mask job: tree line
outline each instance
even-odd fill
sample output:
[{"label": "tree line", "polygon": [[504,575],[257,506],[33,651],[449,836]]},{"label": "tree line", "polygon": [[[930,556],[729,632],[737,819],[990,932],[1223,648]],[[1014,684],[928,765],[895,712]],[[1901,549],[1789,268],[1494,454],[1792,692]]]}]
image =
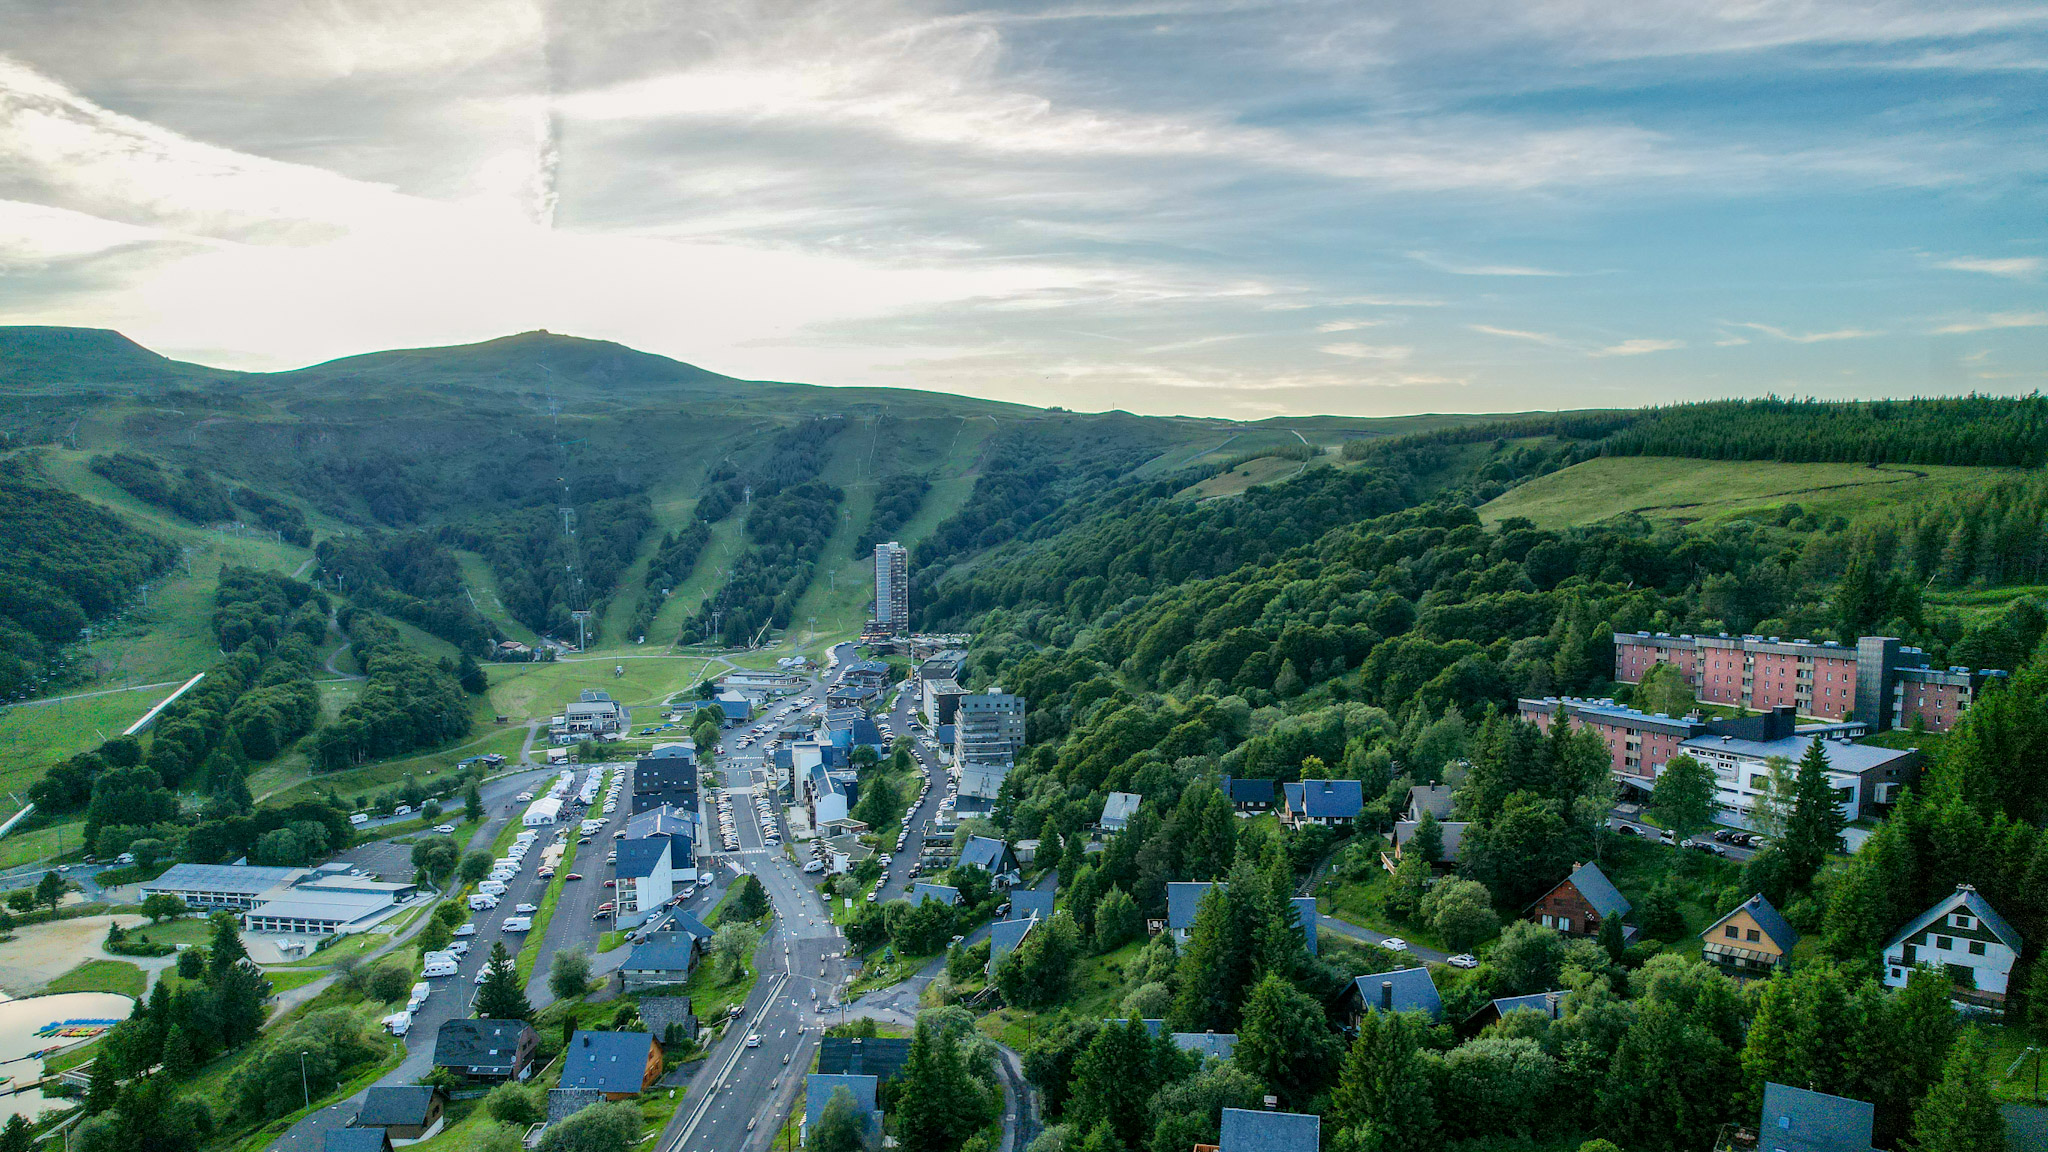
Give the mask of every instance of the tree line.
[{"label": "tree line", "polygon": [[333,536],[323,539],[315,549],[319,582],[387,615],[406,621],[472,655],[485,655],[500,636],[498,627],[478,610],[465,589],[459,562],[442,538],[428,533],[387,534],[373,531],[359,535]]},{"label": "tree line", "polygon": [[471,728],[471,707],[454,662],[437,662],[407,645],[394,626],[365,609],[351,607],[342,611],[337,619],[351,641],[351,650],[367,678],[363,689],[332,723],[317,731],[310,756],[317,766],[331,770],[442,743],[467,735]]},{"label": "tree line", "polygon": [[788,628],[795,608],[811,582],[827,541],[837,524],[843,490],[817,480],[778,489],[765,497],[757,495],[745,519],[750,544],[731,565],[726,580],[682,627],[681,642],[692,643],[713,638],[727,647],[749,644],[763,627]]},{"label": "tree line", "polygon": [[642,542],[655,525],[651,504],[644,493],[585,501],[576,506],[573,536],[565,535],[561,514],[553,507],[529,507],[485,517],[454,530],[452,542],[482,554],[498,578],[503,603],[514,618],[539,634],[564,635],[577,631],[571,612],[584,609],[594,613],[585,631],[592,635],[623,573],[633,563]]}]

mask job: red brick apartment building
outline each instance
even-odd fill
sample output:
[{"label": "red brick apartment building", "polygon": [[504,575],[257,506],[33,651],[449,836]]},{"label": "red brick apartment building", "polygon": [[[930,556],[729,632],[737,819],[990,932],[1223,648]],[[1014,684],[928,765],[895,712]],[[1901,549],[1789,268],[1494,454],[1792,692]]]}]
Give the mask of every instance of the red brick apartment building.
[{"label": "red brick apartment building", "polygon": [[1991,679],[2007,675],[2001,670],[1933,669],[1920,649],[1903,646],[1895,637],[1861,637],[1854,648],[1832,641],[1787,640],[1758,636],[1700,636],[1639,632],[1615,634],[1615,680],[1635,684],[1656,664],[1670,664],[1686,676],[1700,701],[1766,712],[1787,706],[1799,715],[1834,721],[1855,718],[1875,730],[1910,726],[1917,717],[1929,731],[1946,732]]}]

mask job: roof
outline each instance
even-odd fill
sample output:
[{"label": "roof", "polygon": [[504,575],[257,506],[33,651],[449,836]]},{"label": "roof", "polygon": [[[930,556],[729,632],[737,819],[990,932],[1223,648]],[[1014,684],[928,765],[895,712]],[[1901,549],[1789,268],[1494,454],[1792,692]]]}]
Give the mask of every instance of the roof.
[{"label": "roof", "polygon": [[998,798],[1001,786],[1007,775],[1011,765],[983,761],[967,764],[962,770],[958,794],[963,797],[971,797],[992,800]]},{"label": "roof", "polygon": [[2022,938],[1992,907],[1986,899],[1970,885],[1960,885],[1956,892],[1944,898],[1914,920],[1889,940],[1885,947],[1889,949],[1917,935],[1956,907],[1968,907],[2000,941],[2017,952],[2022,950]]},{"label": "roof", "polygon": [[1318,938],[1319,915],[1314,897],[1296,897],[1291,899],[1297,915],[1297,920],[1305,936],[1304,946],[1309,955],[1314,956],[1319,954]]},{"label": "roof", "polygon": [[[1357,780],[1307,780],[1300,783],[1301,806],[1297,809],[1307,818],[1355,818],[1363,809],[1362,783]],[[1293,785],[1289,785],[1290,798],[1296,795]]]},{"label": "roof", "polygon": [[269,917],[349,923],[394,907],[396,903],[393,895],[387,892],[309,891],[300,896],[298,889],[289,889],[278,899],[266,901],[250,910],[248,915],[260,918]]},{"label": "roof", "polygon": [[[1765,741],[1707,734],[1681,741],[1680,748],[1729,753],[1746,758],[1761,760],[1774,756],[1782,756],[1797,762],[1815,742],[1812,736],[1796,735],[1782,739]],[[1837,740],[1821,740],[1830,771],[1858,774],[1902,760],[1919,757],[1919,753],[1912,749],[1892,749]]]},{"label": "roof", "polygon": [[522,1020],[452,1019],[443,1023],[437,1031],[433,1062],[438,1066],[509,1066],[513,1064],[522,1034],[532,1029]]},{"label": "roof", "polygon": [[709,941],[715,933],[695,915],[688,911],[679,909],[670,917],[668,931],[690,934],[702,940]]},{"label": "roof", "polygon": [[1188,929],[1192,927],[1199,909],[1200,902],[1209,888],[1213,886],[1211,882],[1168,882],[1167,887],[1168,928],[1175,930]]},{"label": "roof", "polygon": [[669,858],[671,839],[667,837],[653,837],[639,840],[627,839],[616,842],[616,876],[621,879],[630,878],[636,879],[650,876]]},{"label": "roof", "polygon": [[870,1038],[824,1037],[819,1048],[818,1067],[820,1073],[846,1073],[874,1075],[884,1081],[896,1078],[906,1063],[912,1042],[911,1038],[876,1037]]},{"label": "roof", "polygon": [[1226,1108],[1221,1112],[1221,1133],[1219,1141],[1220,1152],[1317,1152],[1320,1135],[1320,1117],[1316,1115]]},{"label": "roof", "polygon": [[260,893],[284,883],[305,870],[293,868],[183,863],[178,863],[142,886],[146,889],[159,890],[175,889],[208,891]]},{"label": "roof", "polygon": [[1254,803],[1271,804],[1274,799],[1274,781],[1262,778],[1226,778],[1226,791],[1231,802],[1236,803]]},{"label": "roof", "polygon": [[622,967],[625,971],[652,971],[689,973],[694,966],[697,949],[696,939],[688,932],[659,932],[651,935],[643,943],[636,945]]},{"label": "roof", "polygon": [[1759,1146],[1787,1152],[1869,1152],[1873,1145],[1874,1105],[1843,1097],[1767,1082],[1759,1125]]},{"label": "roof", "polygon": [[654,1040],[650,1033],[593,1031],[578,1030],[564,1053],[560,1082],[565,1087],[593,1088],[608,1093],[636,1093],[641,1091]]},{"label": "roof", "polygon": [[908,896],[909,901],[913,907],[920,905],[928,900],[936,900],[948,906],[958,906],[960,898],[958,890],[952,886],[923,883],[919,883],[914,885]]},{"label": "roof", "polygon": [[381,1127],[332,1128],[324,1134],[323,1152],[386,1152],[390,1147],[388,1136]]},{"label": "roof", "polygon": [[551,1123],[564,1119],[590,1106],[604,1102],[604,1093],[596,1089],[574,1088],[555,1088],[548,1091],[546,1120]]},{"label": "roof", "polygon": [[1788,955],[1793,950],[1800,938],[1798,933],[1761,893],[1754,895],[1710,925],[1701,935],[1710,941],[1716,929],[1740,912],[1748,912],[1766,936]]},{"label": "roof", "polygon": [[1033,914],[1049,920],[1055,909],[1056,887],[1026,889],[1021,887],[1012,890],[1009,895],[1012,906],[1010,914],[1013,919],[1029,919]]},{"label": "roof", "polygon": [[1106,826],[1114,822],[1120,826],[1136,814],[1143,797],[1138,794],[1119,792],[1111,792],[1106,799],[1099,822]]},{"label": "roof", "polygon": [[1558,1018],[1571,995],[1570,990],[1564,990],[1501,998],[1491,1001],[1490,1006],[1500,1016],[1519,1009],[1537,1011],[1553,1019]]},{"label": "roof", "polygon": [[691,997],[686,996],[650,996],[641,998],[638,1004],[638,1012],[642,1020],[656,1037],[665,1037],[671,1024],[680,1024],[688,1027],[695,1019]]},{"label": "roof", "polygon": [[886,677],[889,673],[889,665],[884,662],[873,660],[863,660],[847,665],[844,674],[848,676],[862,674],[880,675]]},{"label": "roof", "polygon": [[[1470,826],[1470,822],[1456,821],[1440,821],[1437,825],[1440,832],[1441,850],[1438,861],[1445,863],[1454,863],[1458,861],[1462,843],[1462,837]],[[1419,821],[1399,820],[1393,824],[1393,838],[1397,846],[1406,844],[1412,837],[1415,830],[1419,825]]]},{"label": "roof", "polygon": [[375,1086],[366,1090],[365,1098],[354,1122],[358,1126],[388,1127],[426,1124],[436,1089],[429,1086]]},{"label": "roof", "polygon": [[1453,809],[1452,799],[1454,790],[1450,785],[1426,786],[1418,785],[1410,788],[1408,811],[1411,816],[1418,818],[1425,812],[1432,814],[1440,821],[1446,820],[1451,816]]},{"label": "roof", "polygon": [[1220,1059],[1231,1059],[1238,1036],[1233,1033],[1204,1032],[1200,1033],[1173,1033],[1171,1039],[1176,1046],[1185,1051],[1198,1052],[1205,1056],[1214,1056]]},{"label": "roof", "polygon": [[730,700],[721,698],[715,702],[719,708],[728,718],[741,719],[746,719],[751,716],[752,708],[751,703],[744,699]]},{"label": "roof", "polygon": [[[1155,1039],[1166,1033],[1166,1022],[1162,1019],[1143,1019],[1139,1021],[1145,1029],[1150,1037]],[[1123,1027],[1129,1022],[1129,1018],[1105,1018],[1102,1022],[1103,1026],[1114,1027]]]},{"label": "roof", "polygon": [[1633,906],[1613,885],[1595,863],[1588,862],[1576,866],[1572,873],[1551,891],[1567,883],[1573,886],[1601,918],[1626,914]]},{"label": "roof", "polygon": [[877,1100],[879,1078],[873,1075],[812,1073],[806,1076],[805,1124],[807,1133],[814,1133],[833,1094],[842,1087],[850,1092],[865,1121],[870,1125],[877,1125],[880,1112]]},{"label": "roof", "polygon": [[680,809],[666,803],[633,816],[627,821],[625,840],[637,840],[658,836],[688,835],[691,830],[691,824],[687,816]]},{"label": "roof", "polygon": [[1035,919],[1015,919],[991,924],[989,939],[990,944],[989,967],[991,971],[1008,954],[1020,945],[1037,922]]},{"label": "roof", "polygon": [[1396,1012],[1423,1011],[1434,1020],[1442,1020],[1442,1002],[1427,968],[1419,966],[1390,972],[1363,975],[1354,979],[1353,986],[1367,1010],[1381,1010],[1384,984],[1392,984],[1391,1009]]},{"label": "roof", "polygon": [[1009,850],[1003,841],[981,836],[971,836],[963,848],[959,858],[960,865],[974,865],[993,873],[1004,870],[999,865]]}]

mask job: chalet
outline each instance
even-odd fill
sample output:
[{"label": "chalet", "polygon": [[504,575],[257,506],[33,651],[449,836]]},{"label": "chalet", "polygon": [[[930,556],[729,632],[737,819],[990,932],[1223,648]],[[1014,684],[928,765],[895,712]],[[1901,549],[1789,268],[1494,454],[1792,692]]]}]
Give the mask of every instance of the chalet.
[{"label": "chalet", "polygon": [[622,986],[628,992],[663,985],[687,983],[707,943],[688,931],[671,932],[665,931],[652,934],[634,948],[620,969]]},{"label": "chalet", "polygon": [[928,901],[936,901],[950,907],[958,907],[960,900],[959,891],[952,886],[924,883],[918,883],[913,886],[907,898],[912,907],[917,907]]},{"label": "chalet", "polygon": [[1262,812],[1271,808],[1275,798],[1275,781],[1268,779],[1223,777],[1222,789],[1233,807],[1240,812]]},{"label": "chalet", "polygon": [[1224,1108],[1221,1113],[1219,1152],[1318,1152],[1320,1137],[1320,1117],[1316,1115]]},{"label": "chalet", "polygon": [[1704,958],[1731,976],[1739,978],[1762,978],[1787,968],[1799,935],[1763,895],[1752,896],[1702,932]]},{"label": "chalet", "polygon": [[1870,1103],[1766,1081],[1756,1147],[1774,1152],[1872,1152],[1875,1107]]},{"label": "chalet", "polygon": [[1211,1056],[1228,1061],[1233,1056],[1237,1037],[1235,1033],[1220,1033],[1209,1031],[1200,1033],[1172,1033],[1171,1039],[1175,1046],[1184,1051],[1199,1053],[1204,1059]]},{"label": "chalet", "polygon": [[652,1087],[664,1072],[662,1051],[650,1033],[577,1030],[563,1053],[560,1080],[561,1087],[595,1089],[614,1101],[631,1097]]},{"label": "chalet", "polygon": [[1449,820],[1454,811],[1453,800],[1454,789],[1448,785],[1427,786],[1418,784],[1409,790],[1408,803],[1404,817],[1407,821],[1416,822],[1426,813],[1441,821]]},{"label": "chalet", "polygon": [[638,1008],[641,1019],[658,1042],[666,1044],[695,1040],[699,1030],[699,1022],[695,1014],[690,996],[646,996],[639,999]]},{"label": "chalet", "polygon": [[1347,827],[1356,821],[1363,808],[1364,800],[1362,782],[1355,780],[1307,780],[1283,785],[1285,802],[1281,816],[1284,822],[1298,826],[1313,825]]},{"label": "chalet", "polygon": [[[1184,944],[1189,939],[1203,898],[1215,882],[1168,882],[1167,887],[1168,913],[1166,927],[1177,944]],[[1311,955],[1318,954],[1319,915],[1313,897],[1298,897],[1290,899],[1304,936],[1304,948]]]},{"label": "chalet", "polygon": [[881,1082],[887,1082],[899,1076],[907,1062],[912,1041],[908,1038],[868,1037],[827,1037],[820,1041],[818,1067],[819,1073],[875,1075]]},{"label": "chalet", "polygon": [[1465,1020],[1464,1027],[1465,1032],[1475,1033],[1500,1020],[1509,1013],[1517,1010],[1536,1011],[1553,1020],[1559,1019],[1572,992],[1563,990],[1494,999]]},{"label": "chalet", "polygon": [[1011,909],[1009,914],[1012,919],[1050,919],[1055,909],[1057,892],[1056,885],[1039,888],[1016,888],[1010,893]]},{"label": "chalet", "polygon": [[1632,907],[1595,864],[1589,862],[1576,866],[1570,875],[1533,904],[1528,911],[1529,918],[1567,935],[1596,935],[1605,919],[1625,917]]},{"label": "chalet", "polygon": [[[1459,864],[1463,836],[1470,825],[1462,821],[1440,821],[1435,825],[1438,829],[1440,847],[1435,867],[1451,871]],[[1419,820],[1399,820],[1393,824],[1391,852],[1382,853],[1382,864],[1389,872],[1395,868],[1421,825]]]},{"label": "chalet", "polygon": [[1098,824],[1104,832],[1120,832],[1126,828],[1130,820],[1138,811],[1142,798],[1139,794],[1111,792],[1105,802]]},{"label": "chalet", "polygon": [[1420,966],[1391,972],[1358,976],[1344,993],[1344,1011],[1348,1025],[1355,1029],[1367,1012],[1398,1012],[1419,1011],[1427,1014],[1433,1022],[1440,1022],[1443,1014],[1442,1001],[1427,968]]},{"label": "chalet", "polygon": [[1035,917],[998,922],[991,925],[989,938],[990,950],[986,971],[992,975],[1003,958],[1018,947],[1039,923]]},{"label": "chalet", "polygon": [[958,860],[958,866],[974,866],[982,868],[994,877],[1013,871],[1016,867],[1012,853],[1004,841],[988,837],[971,836],[963,847]]},{"label": "chalet", "polygon": [[429,1086],[374,1086],[366,1090],[363,1102],[357,1114],[349,1123],[350,1128],[380,1128],[395,1147],[430,1138],[441,1130],[446,1099],[440,1089]]},{"label": "chalet", "polygon": [[522,1020],[452,1019],[441,1024],[436,1036],[433,1064],[438,1068],[446,1068],[472,1079],[525,1079],[530,1073],[538,1045],[537,1032]]},{"label": "chalet", "polygon": [[1913,920],[1887,943],[1883,951],[1886,986],[1904,988],[1915,965],[1944,969],[1952,985],[1952,998],[1961,1003],[1991,1009],[2003,1009],[2012,971],[2022,948],[2022,939],[1973,886],[1960,884],[1956,891]]}]

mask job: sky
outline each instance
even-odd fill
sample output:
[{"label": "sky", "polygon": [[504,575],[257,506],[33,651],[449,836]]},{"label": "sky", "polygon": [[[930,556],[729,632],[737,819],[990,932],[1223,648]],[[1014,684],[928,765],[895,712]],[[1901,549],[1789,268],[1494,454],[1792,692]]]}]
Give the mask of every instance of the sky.
[{"label": "sky", "polygon": [[1766,393],[1833,398],[2036,391],[2048,380],[2048,2],[1845,0],[1086,0],[972,4],[897,0],[434,0],[0,0],[0,323],[111,327],[164,354],[230,368],[276,370],[381,348],[463,343],[533,329],[614,340],[744,378],[921,388],[1067,408],[1236,418],[1625,406]]}]

